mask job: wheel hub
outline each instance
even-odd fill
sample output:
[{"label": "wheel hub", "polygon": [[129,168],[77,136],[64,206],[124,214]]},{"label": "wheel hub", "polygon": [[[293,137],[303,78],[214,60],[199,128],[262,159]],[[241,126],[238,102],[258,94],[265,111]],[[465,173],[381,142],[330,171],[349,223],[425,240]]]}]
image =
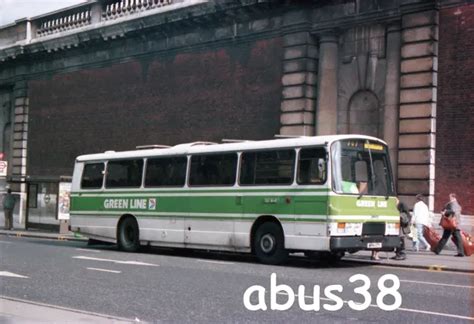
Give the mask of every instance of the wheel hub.
[{"label": "wheel hub", "polygon": [[275,238],[272,234],[266,233],[268,234],[263,235],[260,240],[260,245],[261,249],[263,252],[268,254],[269,253],[275,248],[276,242]]}]

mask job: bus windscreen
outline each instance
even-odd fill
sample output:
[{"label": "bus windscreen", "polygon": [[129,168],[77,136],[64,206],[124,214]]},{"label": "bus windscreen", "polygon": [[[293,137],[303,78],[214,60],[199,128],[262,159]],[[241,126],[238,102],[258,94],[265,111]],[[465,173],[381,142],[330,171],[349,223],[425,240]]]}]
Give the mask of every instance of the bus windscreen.
[{"label": "bus windscreen", "polygon": [[389,196],[394,195],[394,188],[391,174],[390,163],[387,146],[381,143],[364,140],[344,140],[333,143],[331,149],[333,164],[332,174],[333,176],[333,190],[338,193],[360,195]]}]

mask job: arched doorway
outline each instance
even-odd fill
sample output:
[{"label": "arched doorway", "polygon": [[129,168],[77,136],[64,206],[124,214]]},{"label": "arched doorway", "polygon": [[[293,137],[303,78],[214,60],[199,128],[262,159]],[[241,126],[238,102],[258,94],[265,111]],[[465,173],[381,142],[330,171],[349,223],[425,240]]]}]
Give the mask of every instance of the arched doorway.
[{"label": "arched doorway", "polygon": [[368,90],[360,90],[352,96],[349,102],[348,116],[349,126],[349,133],[368,135],[378,137],[380,137],[380,121],[379,100],[373,92]]}]

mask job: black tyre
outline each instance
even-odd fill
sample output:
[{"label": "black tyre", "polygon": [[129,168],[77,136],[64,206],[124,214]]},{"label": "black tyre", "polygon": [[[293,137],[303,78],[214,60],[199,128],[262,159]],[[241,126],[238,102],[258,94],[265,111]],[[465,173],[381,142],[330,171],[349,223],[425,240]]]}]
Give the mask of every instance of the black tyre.
[{"label": "black tyre", "polygon": [[136,220],[132,217],[127,217],[122,220],[119,226],[117,237],[117,241],[119,249],[123,251],[130,252],[136,252],[140,248],[139,233],[139,228]]},{"label": "black tyre", "polygon": [[282,263],[286,260],[288,256],[288,252],[284,249],[284,235],[282,230],[280,226],[276,223],[271,222],[267,222],[262,224],[257,228],[253,241],[253,249],[255,254],[260,262],[267,264],[278,264]]},{"label": "black tyre", "polygon": [[345,252],[331,252],[325,256],[325,258],[329,263],[330,264],[335,264],[339,263],[339,262],[345,254]]}]

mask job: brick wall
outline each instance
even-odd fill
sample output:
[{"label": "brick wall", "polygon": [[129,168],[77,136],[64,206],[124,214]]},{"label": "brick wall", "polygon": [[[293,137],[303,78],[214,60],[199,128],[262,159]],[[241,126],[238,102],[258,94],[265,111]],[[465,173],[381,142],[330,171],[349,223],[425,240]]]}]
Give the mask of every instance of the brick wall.
[{"label": "brick wall", "polygon": [[237,44],[224,48],[161,57],[141,58],[125,63],[81,70],[30,81],[28,86],[30,106],[29,117],[28,176],[48,176],[71,175],[76,155],[114,150],[134,149],[136,145],[155,144],[174,144],[196,141],[219,141],[223,138],[252,139],[269,139],[279,132],[280,122],[282,39],[276,38],[244,44]]},{"label": "brick wall", "polygon": [[435,210],[439,211],[447,200],[449,192],[456,192],[459,197],[459,201],[463,207],[463,213],[473,215],[474,211],[474,4],[440,10],[439,47],[439,84],[438,89],[436,171],[436,184],[435,188],[436,200]]}]

